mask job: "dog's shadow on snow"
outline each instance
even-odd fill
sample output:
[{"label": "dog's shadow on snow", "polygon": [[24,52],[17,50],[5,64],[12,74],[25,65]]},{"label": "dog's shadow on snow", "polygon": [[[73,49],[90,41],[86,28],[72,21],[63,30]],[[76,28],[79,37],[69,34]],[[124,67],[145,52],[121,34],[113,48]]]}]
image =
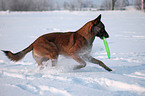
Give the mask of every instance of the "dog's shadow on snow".
[{"label": "dog's shadow on snow", "polygon": [[[145,70],[145,64],[140,64],[142,65],[128,66],[118,66],[112,67],[112,71],[108,73],[115,74],[121,74],[119,75],[129,74],[142,71],[143,70]],[[74,70],[71,72],[77,72],[75,73],[79,72],[77,73],[81,72],[84,73],[87,72],[91,72],[89,73],[94,72],[100,72],[98,73],[102,72],[105,73],[103,72],[108,72],[108,71],[101,67],[87,66],[86,67],[78,70]]]},{"label": "dog's shadow on snow", "polygon": [[87,66],[86,67],[81,69],[75,70],[70,70],[70,74],[71,72],[76,73],[86,73],[99,72],[105,72],[106,71],[107,72],[105,69],[97,67],[93,67]]}]

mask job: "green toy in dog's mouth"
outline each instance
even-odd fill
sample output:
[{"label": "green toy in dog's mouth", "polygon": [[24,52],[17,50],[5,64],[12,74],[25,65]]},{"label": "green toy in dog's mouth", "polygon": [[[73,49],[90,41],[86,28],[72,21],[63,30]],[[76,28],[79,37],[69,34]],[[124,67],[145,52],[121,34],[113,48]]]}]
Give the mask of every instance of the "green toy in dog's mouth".
[{"label": "green toy in dog's mouth", "polygon": [[103,39],[103,40],[107,54],[109,59],[110,59],[110,52],[107,41],[106,40],[104,36]]}]

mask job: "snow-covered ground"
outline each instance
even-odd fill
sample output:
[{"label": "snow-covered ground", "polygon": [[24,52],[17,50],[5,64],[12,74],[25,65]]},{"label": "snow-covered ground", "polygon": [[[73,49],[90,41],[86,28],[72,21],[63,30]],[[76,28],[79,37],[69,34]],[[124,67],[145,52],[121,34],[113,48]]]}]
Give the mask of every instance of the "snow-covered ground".
[{"label": "snow-covered ground", "polygon": [[113,72],[108,72],[99,66],[88,63],[86,67],[82,69],[78,70],[72,70],[73,66],[74,66],[78,63],[70,58],[60,56],[59,59],[58,64],[54,69],[50,66],[40,71],[37,67],[36,63],[32,57],[31,52],[26,55],[25,58],[18,62],[12,62],[0,51],[0,96],[145,96],[145,13],[137,11],[113,11],[81,12],[55,11],[53,12],[10,12],[12,13],[4,12],[0,12],[0,50],[11,50],[12,52],[16,52],[20,51],[25,48],[29,45],[38,37],[46,33],[55,32],[59,32],[74,31],[78,29],[82,26],[87,22],[91,20],[96,18],[100,14],[102,14],[102,20],[106,27],[107,32],[110,34],[110,38],[106,40],[108,41],[111,53],[111,59],[108,59],[104,48],[103,41],[98,38],[95,39],[94,45],[92,51],[92,56],[103,61],[106,65],[113,69]]}]

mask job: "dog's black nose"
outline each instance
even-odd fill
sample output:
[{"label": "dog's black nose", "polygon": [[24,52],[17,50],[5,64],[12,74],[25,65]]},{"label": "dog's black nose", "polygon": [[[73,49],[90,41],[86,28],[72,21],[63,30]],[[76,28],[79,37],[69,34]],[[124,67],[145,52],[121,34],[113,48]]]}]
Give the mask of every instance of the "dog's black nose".
[{"label": "dog's black nose", "polygon": [[109,37],[108,33],[105,37],[105,38],[109,38]]},{"label": "dog's black nose", "polygon": [[109,36],[107,32],[104,32],[107,34],[104,34],[105,39],[106,38],[109,38]]}]

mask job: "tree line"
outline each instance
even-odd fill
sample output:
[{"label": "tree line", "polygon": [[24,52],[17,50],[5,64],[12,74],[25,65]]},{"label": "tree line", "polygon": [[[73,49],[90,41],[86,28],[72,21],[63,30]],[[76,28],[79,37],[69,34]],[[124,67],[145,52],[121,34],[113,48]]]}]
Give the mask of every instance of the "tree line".
[{"label": "tree line", "polygon": [[82,10],[82,8],[92,8],[96,5],[94,4],[89,0],[71,0],[65,1],[62,3],[55,0],[0,0],[0,10],[1,10],[5,11],[3,10],[18,11],[42,11],[57,10]]},{"label": "tree line", "polygon": [[[112,10],[116,9],[114,8],[120,8],[118,7],[122,8],[129,5],[129,4],[128,0],[119,0],[121,1],[117,0],[111,0],[111,5],[110,3],[111,9]],[[143,10],[144,12],[145,8],[145,0],[132,0],[136,9],[141,10]],[[118,3],[119,2],[121,3]]]},{"label": "tree line", "polygon": [[[102,3],[103,4],[96,4],[91,0],[67,0],[63,2],[62,2],[55,0],[0,0],[0,11],[4,11],[8,10],[13,11],[42,11],[59,10],[78,10],[78,11],[91,9],[108,10],[121,10],[125,9],[125,7],[129,5],[129,1],[127,0],[103,0]],[[133,0],[134,2],[134,6],[138,9],[144,9],[144,6],[143,5],[145,0]]]}]

